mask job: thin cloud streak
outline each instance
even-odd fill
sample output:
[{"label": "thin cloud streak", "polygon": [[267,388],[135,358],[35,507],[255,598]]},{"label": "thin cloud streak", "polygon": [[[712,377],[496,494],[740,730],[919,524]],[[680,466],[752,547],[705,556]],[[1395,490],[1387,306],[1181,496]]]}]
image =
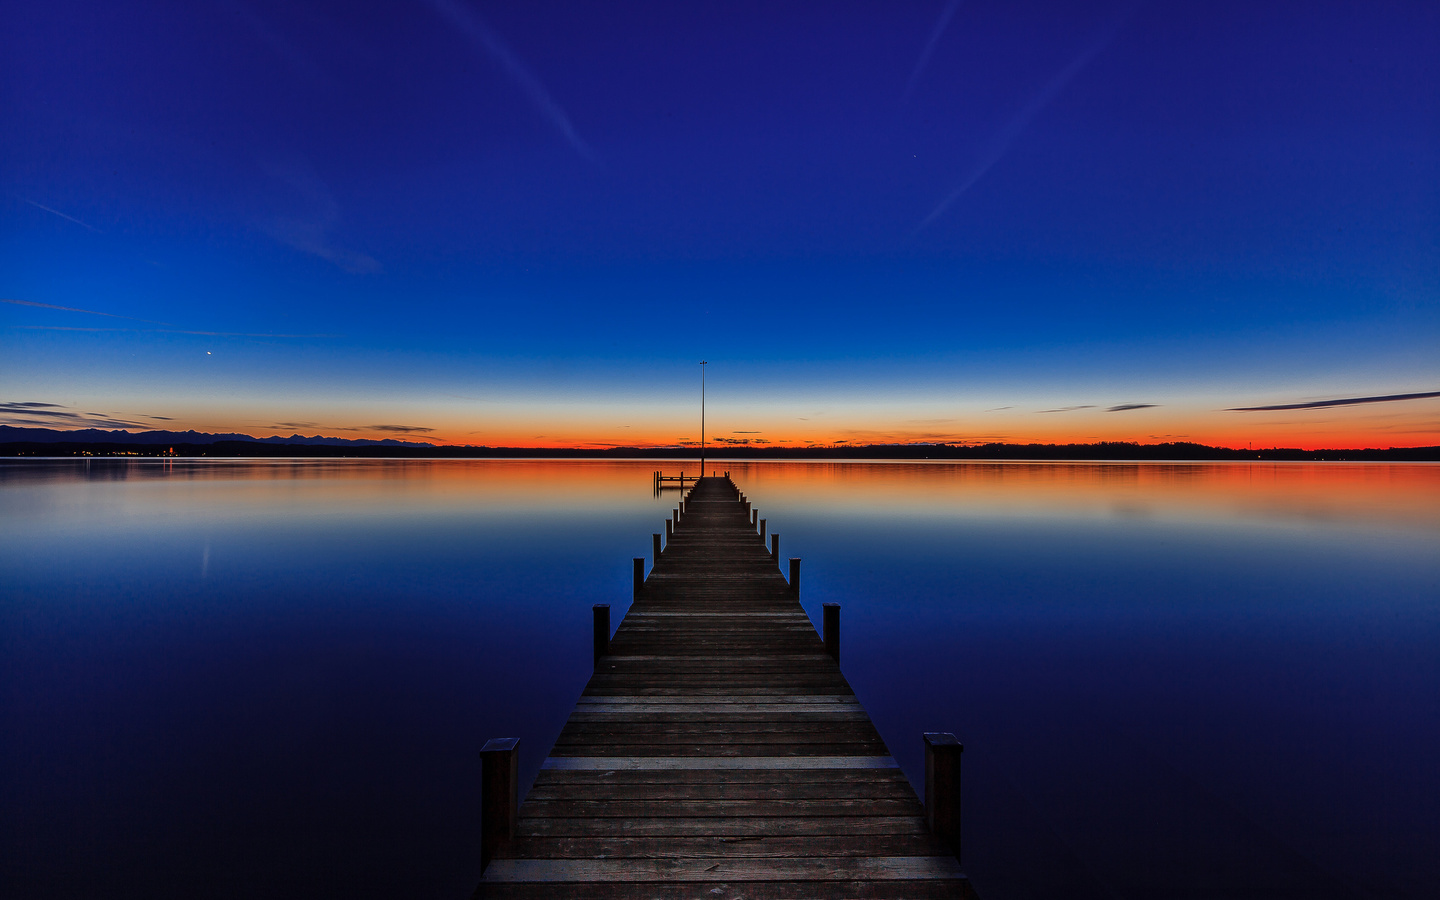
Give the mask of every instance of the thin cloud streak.
[{"label": "thin cloud streak", "polygon": [[1005,156],[1009,149],[1030,124],[1054,99],[1095,57],[1112,43],[1128,15],[1122,17],[1101,32],[1098,38],[1085,48],[1052,78],[1011,120],[995,137],[980,163],[951,193],[947,195],[913,231],[912,236],[923,230],[942,215],[962,196]]},{"label": "thin cloud streak", "polygon": [[416,426],[411,426],[387,424],[365,426],[370,430],[403,434],[423,434],[435,432],[435,428]]},{"label": "thin cloud streak", "polygon": [[1042,410],[1036,411],[1039,413],[1049,413],[1066,412],[1080,410],[1097,408],[1093,405],[1077,405],[1066,407]]},{"label": "thin cloud streak", "polygon": [[0,402],[0,424],[23,426],[34,426],[50,428],[61,427],[71,429],[78,427],[145,428],[142,424],[117,418],[108,414],[74,412],[60,404],[31,402]]},{"label": "thin cloud streak", "polygon": [[23,202],[90,230],[96,233],[103,233],[101,230],[72,216],[30,200],[21,198]]},{"label": "thin cloud streak", "polygon": [[336,338],[342,336],[337,334],[300,334],[278,333],[243,333],[170,329],[89,328],[83,327],[57,326],[21,325],[16,327],[29,330],[43,330],[103,333],[168,334],[226,337],[273,338]]},{"label": "thin cloud streak", "polygon": [[1109,412],[1115,412],[1154,408],[1159,404],[1141,403],[1133,403],[1131,404],[1122,404],[1110,407],[1106,410]]},{"label": "thin cloud streak", "polygon": [[922,51],[913,68],[901,98],[902,105],[907,102],[915,87],[935,48],[961,4],[961,0],[950,0],[942,10]]},{"label": "thin cloud streak", "polygon": [[599,163],[593,152],[577,133],[567,113],[554,99],[540,81],[499,36],[470,6],[457,0],[430,0],[438,12],[458,28],[473,42],[478,44],[505,72],[517,85],[540,114],[579,154],[591,163]]},{"label": "thin cloud streak", "polygon": [[327,261],[348,273],[360,275],[377,273],[383,268],[378,260],[364,253],[339,245],[332,234],[342,219],[340,205],[327,186],[304,159],[270,167],[270,175],[293,191],[294,205],[290,214],[275,217],[261,226],[273,238],[299,251]]},{"label": "thin cloud streak", "polygon": [[1433,398],[1440,397],[1440,391],[1425,392],[1328,400],[1298,403],[1236,408],[1230,408],[1224,411],[1277,411],[1315,409],[1343,406]]},{"label": "thin cloud streak", "polygon": [[[108,317],[125,319],[133,321],[145,322],[150,324],[167,325],[172,323],[162,322],[124,315],[56,305],[33,301],[8,298],[0,298],[0,302],[16,305],[70,312],[75,312]],[[32,326],[30,327],[42,328],[47,326]]]}]

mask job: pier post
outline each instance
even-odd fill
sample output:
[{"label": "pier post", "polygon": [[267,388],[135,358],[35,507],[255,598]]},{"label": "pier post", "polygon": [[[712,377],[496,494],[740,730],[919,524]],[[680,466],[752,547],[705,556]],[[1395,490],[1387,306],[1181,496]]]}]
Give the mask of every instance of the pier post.
[{"label": "pier post", "polygon": [[961,757],[963,746],[952,733],[925,733],[925,806],[927,823],[933,833],[949,847],[958,861],[961,857]]},{"label": "pier post", "polygon": [[766,531],[767,527],[765,518],[761,518],[758,520],[759,524],[759,534],[762,544],[764,543],[766,536]]},{"label": "pier post", "polygon": [[747,499],[746,506],[751,515],[751,524],[752,528],[758,526],[758,510],[752,508],[748,500]]},{"label": "pier post", "polygon": [[513,838],[517,819],[518,795],[518,738],[498,738],[489,740],[480,751],[482,769],[481,790],[481,872],[486,868],[500,846]]},{"label": "pier post", "polygon": [[610,609],[609,604],[593,604],[593,629],[594,663],[596,668],[603,657],[609,654],[610,634]]},{"label": "pier post", "polygon": [[661,533],[652,533],[653,555],[654,563],[658,564],[662,551],[662,544]]},{"label": "pier post", "polygon": [[678,525],[679,517],[679,511],[678,507],[673,509],[672,510],[672,517],[671,517],[673,525]]},{"label": "pier post", "polygon": [[791,590],[798,595],[800,588],[800,570],[801,558],[792,558],[789,559],[789,581]]},{"label": "pier post", "polygon": [[822,621],[823,632],[822,633],[825,651],[829,655],[838,663],[840,658],[840,603],[824,603],[822,607],[823,612]]},{"label": "pier post", "polygon": [[642,556],[641,558],[633,558],[633,593],[634,599],[638,600],[642,591],[645,579],[645,560]]},{"label": "pier post", "polygon": [[777,532],[771,535],[771,557],[778,567],[779,555],[779,549],[780,537]]},{"label": "pier post", "polygon": [[673,532],[672,528],[674,523],[668,518],[665,522],[665,538],[667,545],[672,538]]}]

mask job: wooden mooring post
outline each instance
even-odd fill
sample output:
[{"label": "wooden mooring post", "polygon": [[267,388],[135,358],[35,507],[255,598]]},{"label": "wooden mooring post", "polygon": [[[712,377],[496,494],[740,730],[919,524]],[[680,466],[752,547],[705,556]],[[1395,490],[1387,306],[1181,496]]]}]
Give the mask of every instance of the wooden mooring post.
[{"label": "wooden mooring post", "polygon": [[481,783],[481,871],[485,870],[500,848],[514,837],[517,820],[518,794],[518,738],[498,738],[489,740],[480,751],[482,768]]},{"label": "wooden mooring post", "polygon": [[609,649],[611,633],[610,624],[610,609],[609,604],[593,604],[593,631],[594,665],[598,668],[601,659],[609,653]]},{"label": "wooden mooring post", "polygon": [[925,733],[923,737],[925,745],[925,797],[926,819],[932,833],[946,843],[958,861],[961,857],[961,756],[964,748],[953,733]]}]

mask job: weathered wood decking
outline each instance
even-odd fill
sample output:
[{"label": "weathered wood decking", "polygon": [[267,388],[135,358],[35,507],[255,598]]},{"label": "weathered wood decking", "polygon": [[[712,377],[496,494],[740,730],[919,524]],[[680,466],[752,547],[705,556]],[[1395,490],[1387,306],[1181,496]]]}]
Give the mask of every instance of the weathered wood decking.
[{"label": "weathered wood decking", "polygon": [[812,626],[728,478],[702,478],[687,498],[683,515],[589,683],[522,806],[514,839],[497,849],[476,894],[481,897],[693,898],[973,897],[950,850],[927,829],[921,804]]}]

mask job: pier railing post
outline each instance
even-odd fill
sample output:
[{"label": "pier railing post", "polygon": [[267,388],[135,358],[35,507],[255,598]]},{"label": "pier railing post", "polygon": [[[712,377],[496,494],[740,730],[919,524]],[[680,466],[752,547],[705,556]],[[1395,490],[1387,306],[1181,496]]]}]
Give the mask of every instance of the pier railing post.
[{"label": "pier railing post", "polygon": [[925,733],[925,806],[927,823],[933,833],[949,847],[958,861],[961,857],[961,757],[963,746],[952,733]]},{"label": "pier railing post", "polygon": [[642,557],[638,558],[633,558],[633,595],[634,599],[638,600],[642,591],[645,579],[645,559]]},{"label": "pier railing post", "polygon": [[766,536],[766,518],[761,518],[758,520],[759,524],[759,535],[763,546]]},{"label": "pier railing post", "polygon": [[780,537],[777,533],[771,535],[771,556],[778,566]]},{"label": "pier railing post", "polygon": [[653,555],[654,563],[658,564],[659,559],[662,552],[662,544],[661,533],[652,533]]},{"label": "pier railing post", "polygon": [[823,612],[822,623],[822,633],[825,651],[829,655],[838,663],[840,658],[840,603],[824,603],[822,607]]},{"label": "pier railing post", "polygon": [[609,654],[610,636],[610,609],[609,604],[593,604],[593,630],[594,663],[596,668],[603,657]]},{"label": "pier railing post", "polygon": [[669,518],[665,522],[665,537],[667,546],[673,535],[673,523]]},{"label": "pier railing post", "polygon": [[500,846],[513,838],[516,826],[518,801],[518,738],[498,738],[489,740],[480,751],[482,769],[481,788],[481,872],[486,868]]},{"label": "pier railing post", "polygon": [[791,590],[798,595],[800,590],[800,570],[801,558],[792,558],[789,559],[789,581]]}]

